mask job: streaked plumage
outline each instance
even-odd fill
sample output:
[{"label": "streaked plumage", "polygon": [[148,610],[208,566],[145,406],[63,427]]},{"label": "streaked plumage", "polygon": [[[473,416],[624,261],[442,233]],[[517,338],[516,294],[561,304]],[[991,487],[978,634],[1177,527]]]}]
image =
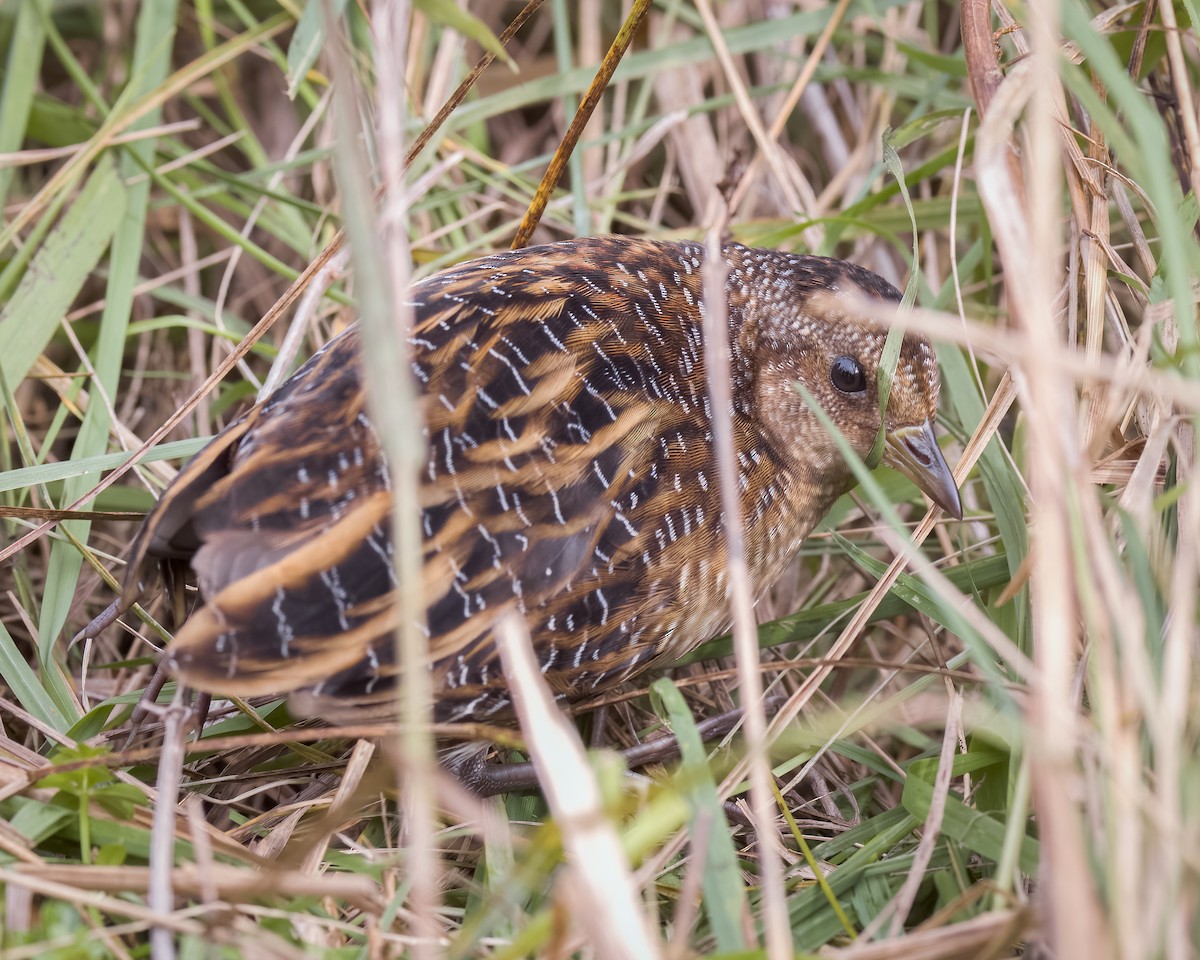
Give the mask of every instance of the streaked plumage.
[{"label": "streaked plumage", "polygon": [[[566,700],[586,696],[716,635],[728,626],[722,521],[701,335],[702,246],[608,237],[555,244],[478,259],[432,277],[413,287],[412,373],[420,387],[428,455],[420,486],[425,559],[423,588],[438,720],[486,719],[505,709],[509,700],[489,628],[496,614],[514,607],[525,614],[547,681]],[[323,348],[269,399],[235,422],[189,463],[147,519],[134,545],[123,599],[144,594],[158,557],[191,558],[205,603],[180,629],[168,654],[184,679],[200,689],[237,694],[298,693],[304,711],[329,716],[351,708],[386,714],[394,705],[391,631],[397,623],[389,532],[390,477],[364,402],[358,328],[354,325]],[[735,437],[752,581],[764,591],[780,576],[804,537],[852,482],[849,469],[793,384],[803,381],[861,455],[870,450],[880,427],[874,376],[887,331],[857,315],[847,294],[897,301],[896,290],[873,274],[846,262],[727,246]],[[927,341],[910,334],[904,341],[888,412],[892,452],[908,450],[906,472],[953,512],[958,497],[931,431],[939,391],[935,357]],[[865,390],[846,391],[857,383],[846,359],[858,362]]]}]

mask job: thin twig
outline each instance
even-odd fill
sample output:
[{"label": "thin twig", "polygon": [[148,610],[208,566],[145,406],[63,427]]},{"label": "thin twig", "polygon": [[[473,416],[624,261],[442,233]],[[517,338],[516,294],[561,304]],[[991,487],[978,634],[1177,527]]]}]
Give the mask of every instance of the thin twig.
[{"label": "thin twig", "polygon": [[767,751],[768,744],[753,594],[746,556],[741,498],[736,463],[728,307],[726,288],[728,269],[721,243],[728,211],[724,210],[708,232],[703,270],[704,307],[703,320],[705,369],[712,409],[713,450],[719,478],[730,601],[733,609],[733,632],[746,741],[746,763],[749,767],[751,812],[758,843],[760,884],[763,890],[767,953],[770,960],[782,960],[791,955],[791,940],[777,831],[774,827],[774,797]]},{"label": "thin twig", "polygon": [[954,756],[959,740],[962,715],[962,696],[948,684],[947,712],[937,773],[932,791],[932,797],[917,849],[914,854],[912,864],[903,884],[887,908],[880,912],[875,922],[880,923],[891,912],[890,938],[900,937],[920,888],[925,881],[928,867],[934,853],[944,817],[952,777]]},{"label": "thin twig", "polygon": [[648,10],[651,0],[635,0],[634,5],[610,47],[590,85],[566,133],[560,142],[512,242],[511,249],[515,250],[527,245],[566,167],[568,161],[581,135],[630,43],[638,26]]},{"label": "thin twig", "polygon": [[648,960],[659,956],[659,944],[650,934],[621,842],[606,812],[595,774],[589,765],[577,731],[558,708],[535,659],[527,627],[517,614],[507,613],[498,618],[493,633],[518,718],[530,748],[543,790],[560,832],[579,909],[574,916],[589,936],[598,957]]},{"label": "thin twig", "polygon": [[[178,686],[172,703],[164,710],[164,737],[158,764],[149,863],[150,882],[147,897],[148,907],[158,916],[168,916],[174,909],[173,873],[176,841],[175,828],[183,761],[184,722],[190,712],[183,702],[184,687]],[[151,930],[150,943],[152,960],[171,960],[175,957],[173,928],[156,922]]]}]

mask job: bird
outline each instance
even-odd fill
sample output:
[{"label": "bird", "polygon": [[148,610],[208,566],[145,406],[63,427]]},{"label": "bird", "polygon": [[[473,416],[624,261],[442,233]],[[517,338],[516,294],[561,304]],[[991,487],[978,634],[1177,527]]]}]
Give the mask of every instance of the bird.
[{"label": "bird", "polygon": [[391,637],[404,616],[416,618],[427,639],[435,722],[485,722],[511,714],[512,705],[491,627],[513,610],[527,621],[537,661],[556,699],[568,703],[590,697],[680,655],[730,628],[728,565],[713,430],[715,416],[731,417],[747,564],[760,597],[781,577],[806,536],[854,481],[854,473],[811,404],[819,404],[855,452],[865,458],[884,430],[883,461],[895,466],[950,515],[962,518],[959,491],[935,437],[940,380],[934,347],[916,332],[903,335],[886,409],[881,415],[879,371],[888,330],[873,315],[901,299],[892,284],[850,261],[724,244],[732,408],[714,411],[705,362],[703,246],[694,242],[610,236],[556,242],[472,259],[415,283],[406,295],[413,312],[407,371],[417,388],[426,449],[418,480],[424,610],[399,610],[390,528],[394,479],[365,398],[361,331],[353,322],[302,365],[279,389],[224,429],[183,468],[146,517],[132,545],[120,602],[126,608],[147,593],[162,563],[189,563],[202,599],[166,648],[169,666],[188,686],[217,695],[288,695],[300,714],[323,718],[394,718],[399,670]]}]

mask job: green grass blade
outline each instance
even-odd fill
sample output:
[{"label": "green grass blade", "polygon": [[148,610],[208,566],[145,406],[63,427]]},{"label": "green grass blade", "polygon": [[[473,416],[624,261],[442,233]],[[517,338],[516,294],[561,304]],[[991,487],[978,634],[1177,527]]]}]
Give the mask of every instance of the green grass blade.
[{"label": "green grass blade", "polygon": [[723,951],[741,950],[747,946],[742,931],[742,919],[746,906],[745,890],[741,881],[737,857],[721,803],[693,717],[677,687],[667,677],[654,682],[653,691],[660,699],[667,712],[680,749],[681,765],[675,779],[676,785],[686,797],[691,808],[692,849],[702,848],[705,852],[702,884],[704,905],[718,948]]}]

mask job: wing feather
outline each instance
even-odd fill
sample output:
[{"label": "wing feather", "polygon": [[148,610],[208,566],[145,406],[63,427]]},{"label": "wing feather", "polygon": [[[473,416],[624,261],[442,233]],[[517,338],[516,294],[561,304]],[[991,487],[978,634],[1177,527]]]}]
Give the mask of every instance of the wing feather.
[{"label": "wing feather", "polygon": [[[415,288],[417,322],[413,338],[413,370],[424,387],[422,402],[428,453],[420,490],[425,543],[425,590],[431,661],[442,686],[476,698],[499,678],[489,626],[501,610],[539,611],[595,569],[597,552],[615,552],[632,537],[629,515],[614,505],[652,500],[658,480],[645,472],[673,406],[646,393],[645,358],[630,347],[631,301],[611,291],[585,296],[573,274],[535,278],[512,268],[482,297],[485,261],[457,274],[443,275]],[[181,474],[179,489],[151,518],[147,554],[158,555],[166,518],[195,532],[195,563],[207,604],[179,632],[171,653],[183,676],[201,687],[246,694],[308,688],[316,696],[384,696],[395,671],[390,635],[398,621],[389,541],[390,476],[363,400],[359,332],[352,326],[311,359],[279,392],[232,427]],[[503,312],[494,310],[497,289],[502,288]]]}]

